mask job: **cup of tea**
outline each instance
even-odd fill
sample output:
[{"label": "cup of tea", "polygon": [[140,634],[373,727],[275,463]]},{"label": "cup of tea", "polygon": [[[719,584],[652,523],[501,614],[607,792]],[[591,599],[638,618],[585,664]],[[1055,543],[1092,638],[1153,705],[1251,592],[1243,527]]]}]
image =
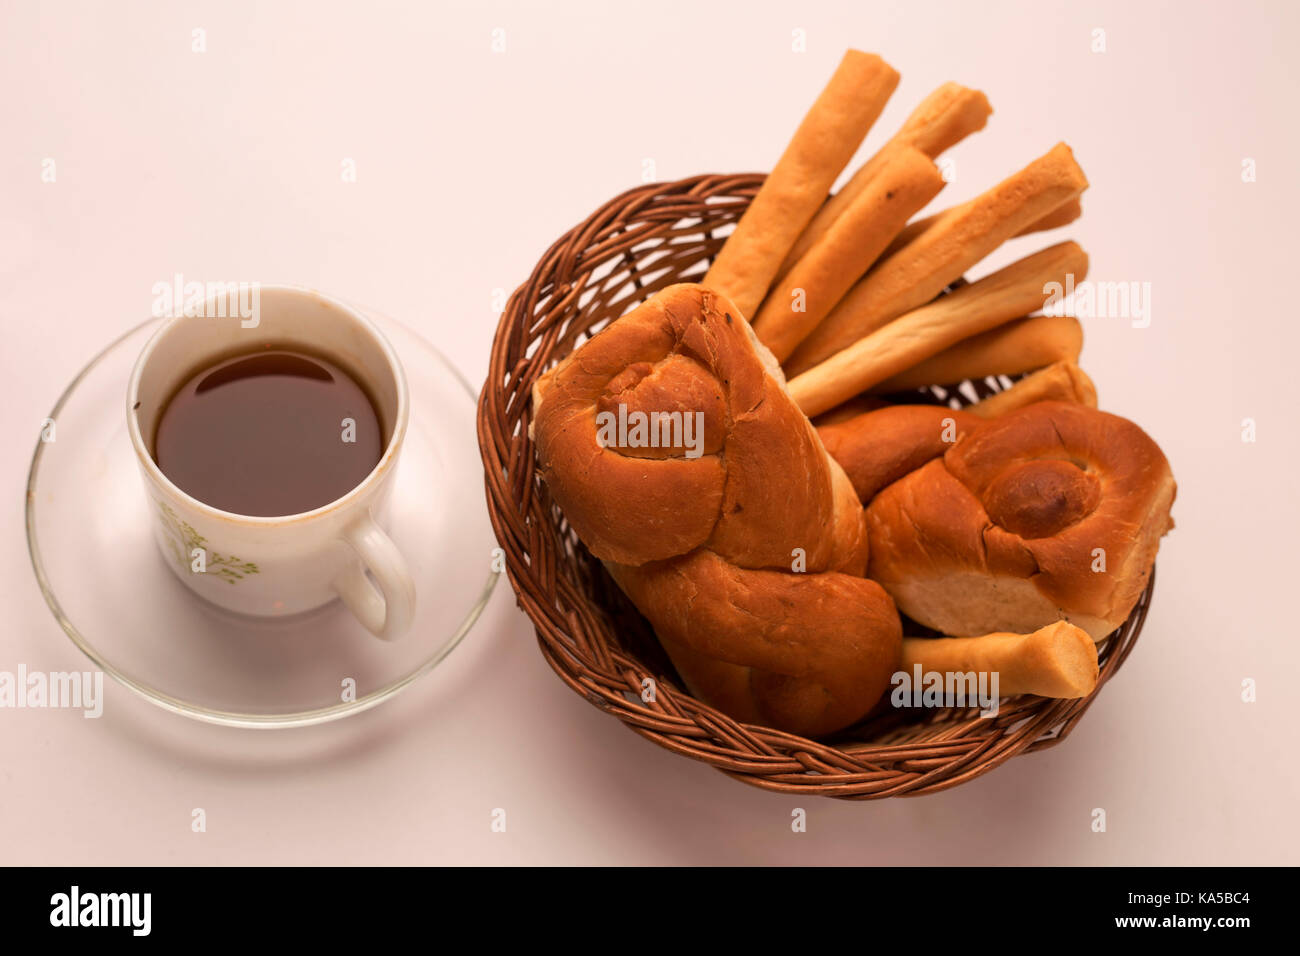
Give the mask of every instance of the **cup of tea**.
[{"label": "cup of tea", "polygon": [[408,426],[408,386],[398,357],[375,325],[355,309],[317,292],[293,286],[231,286],[187,304],[152,336],[135,363],[126,395],[128,429],[149,501],[157,544],[176,577],[200,597],[229,611],[263,618],[308,612],[338,598],[375,636],[392,641],[409,628],[415,608],[415,588],[406,560],[381,525]]}]

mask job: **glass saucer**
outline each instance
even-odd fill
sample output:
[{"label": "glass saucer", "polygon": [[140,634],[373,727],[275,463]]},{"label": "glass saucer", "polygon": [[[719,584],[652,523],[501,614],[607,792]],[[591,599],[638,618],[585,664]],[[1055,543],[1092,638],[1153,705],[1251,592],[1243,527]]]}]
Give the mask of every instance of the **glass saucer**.
[{"label": "glass saucer", "polygon": [[392,319],[367,312],[390,341],[406,368],[411,404],[409,431],[397,471],[388,513],[388,532],[407,560],[417,587],[416,615],[410,631],[392,644],[376,639],[337,601],[301,616],[274,620],[239,617],[200,600],[172,576],[153,539],[147,502],[126,430],[125,395],[135,357],[163,320],[151,320],[115,340],[77,375],[48,416],[54,423],[54,441],[38,441],[27,482],[26,521],[29,552],[40,588],[61,628],[98,668],[137,694],[166,709],[195,719],[232,726],[278,728],[322,723],[366,710],[392,697],[430,671],[461,641],[484,607],[498,576],[491,568],[495,540],[486,511],[475,427],[475,394],[459,372],[428,342]]}]

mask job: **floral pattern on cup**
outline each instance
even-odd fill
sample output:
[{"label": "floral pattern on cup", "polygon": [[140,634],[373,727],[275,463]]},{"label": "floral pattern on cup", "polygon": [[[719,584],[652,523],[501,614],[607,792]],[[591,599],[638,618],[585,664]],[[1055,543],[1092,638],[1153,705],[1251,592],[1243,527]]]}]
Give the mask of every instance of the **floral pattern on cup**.
[{"label": "floral pattern on cup", "polygon": [[169,505],[155,499],[159,512],[159,518],[167,535],[170,552],[182,569],[188,572],[194,571],[191,560],[195,548],[205,552],[205,573],[214,575],[233,585],[249,575],[260,573],[256,563],[242,561],[238,558],[211,551],[206,544],[207,539],[201,535],[187,522],[181,519]]}]

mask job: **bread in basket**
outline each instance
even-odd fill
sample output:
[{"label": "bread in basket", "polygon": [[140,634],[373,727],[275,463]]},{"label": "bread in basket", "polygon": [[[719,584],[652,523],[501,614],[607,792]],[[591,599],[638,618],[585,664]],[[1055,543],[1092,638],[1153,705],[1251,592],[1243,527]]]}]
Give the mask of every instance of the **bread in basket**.
[{"label": "bread in basket", "polygon": [[[782,264],[793,243],[833,204],[816,202],[775,247],[761,231],[757,273],[745,218],[729,243],[732,280],[706,270],[756,195],[769,195],[759,219],[790,207],[790,162],[809,119],[773,175],[706,176],[629,190],[560,239],[509,301],[497,332],[478,414],[489,508],[521,606],[534,622],[545,658],[570,686],[650,739],[768,789],[855,798],[927,793],[963,782],[1021,752],[1049,746],[1067,734],[1132,647],[1150,602],[1156,541],[1167,528],[1174,483],[1158,447],[1135,425],[1093,409],[1095,394],[1069,354],[1046,354],[1045,368],[1004,393],[1005,402],[974,403],[1012,384],[999,367],[981,381],[930,389],[907,400],[942,404],[848,415],[845,404],[813,428],[774,359],[729,295],[733,283],[752,308],[783,290],[780,275],[829,274]],[[1048,154],[1063,169],[1048,205],[1007,190],[933,219],[907,243],[877,241],[885,261],[858,281],[916,273],[910,254],[952,295],[967,253],[944,250],[990,208],[1011,209],[991,231],[1029,233],[1037,220],[1058,220],[1086,182]],[[965,662],[973,649],[1018,675],[1041,654],[1078,655],[1083,645],[1092,658],[1055,679],[1019,680],[992,714],[967,704],[923,708],[890,706],[886,689],[906,657]],[[1020,356],[1007,310],[1059,255],[1012,281],[989,282],[931,315],[928,299],[876,315],[863,337],[900,328],[958,324],[972,340],[994,337],[979,356]],[[675,414],[678,430],[661,442],[611,441],[603,426]],[[794,358],[811,330],[764,304],[760,311]],[[900,367],[951,367],[950,328]],[[836,246],[851,239],[832,221],[804,258],[842,265]],[[1043,628],[1031,647],[1016,634],[924,643],[925,625],[954,635]],[[1092,539],[1111,563],[1096,580],[1084,579],[1078,556]],[[817,382],[819,394],[871,392],[837,371]],[[898,360],[871,371],[887,384]],[[866,313],[837,320],[841,331]]]}]

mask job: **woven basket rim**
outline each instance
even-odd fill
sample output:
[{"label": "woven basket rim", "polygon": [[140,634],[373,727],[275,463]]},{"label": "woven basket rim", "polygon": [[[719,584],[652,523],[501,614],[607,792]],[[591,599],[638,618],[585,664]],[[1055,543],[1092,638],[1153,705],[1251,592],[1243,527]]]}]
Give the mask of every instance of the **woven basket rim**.
[{"label": "woven basket rim", "polygon": [[[571,689],[642,736],[671,751],[700,760],[745,783],[778,792],[864,800],[935,793],[981,776],[1018,754],[1045,750],[1066,738],[1133,649],[1152,601],[1155,569],[1128,620],[1099,644],[1100,674],[1096,688],[1085,698],[1062,700],[1024,696],[1004,699],[995,718],[980,718],[973,710],[935,709],[908,723],[910,713],[886,715],[900,724],[896,735],[857,741],[854,729],[821,742],[734,720],[691,696],[674,674],[623,644],[635,625],[614,630],[631,606],[567,528],[536,472],[529,430],[532,382],[576,347],[590,328],[602,326],[671,282],[696,280],[724,238],[718,232],[739,218],[766,176],[759,173],[701,175],[631,188],[608,201],[554,242],[509,299],[494,334],[488,375],[478,402],[477,427],[490,521],[506,556],[505,568],[521,609],[532,621],[544,660]],[[655,680],[654,701],[641,699],[645,679]]]}]

